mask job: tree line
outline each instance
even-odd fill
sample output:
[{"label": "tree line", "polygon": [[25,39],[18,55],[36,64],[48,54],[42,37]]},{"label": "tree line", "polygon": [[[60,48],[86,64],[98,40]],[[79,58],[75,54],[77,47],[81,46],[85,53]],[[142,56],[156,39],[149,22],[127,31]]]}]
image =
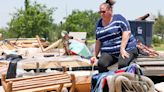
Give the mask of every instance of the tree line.
[{"label": "tree line", "polygon": [[37,35],[51,41],[57,40],[61,36],[60,34],[62,30],[78,32],[88,32],[88,37],[93,37],[94,35],[94,27],[96,22],[99,17],[99,15],[95,12],[88,10],[83,11],[75,10],[68,16],[64,18],[65,21],[58,24],[53,23],[53,18],[52,18],[54,11],[55,13],[56,8],[51,8],[49,9],[45,6],[47,5],[38,4],[37,2],[31,3],[30,0],[25,0],[25,8],[17,9],[17,11],[16,12],[12,14],[12,19],[9,21],[8,26],[7,28],[1,28],[0,31],[3,35],[4,38],[29,38],[34,37]]}]

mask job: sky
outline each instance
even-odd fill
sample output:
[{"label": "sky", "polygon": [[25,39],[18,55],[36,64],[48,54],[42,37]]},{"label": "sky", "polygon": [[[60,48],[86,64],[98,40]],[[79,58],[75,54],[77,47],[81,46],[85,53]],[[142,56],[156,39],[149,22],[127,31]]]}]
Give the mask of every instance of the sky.
[{"label": "sky", "polygon": [[[155,15],[155,17],[158,13],[159,12],[163,15],[164,15],[164,11],[163,0],[116,0],[116,4],[115,4],[113,9],[114,13],[118,14],[122,14],[127,20],[133,20],[137,18],[146,14],[146,13],[150,13],[150,15]],[[60,21],[63,21],[63,17],[65,17],[69,15],[73,10],[77,10],[78,9],[83,11],[84,10],[92,10],[96,12],[99,11],[99,5],[105,1],[106,0],[35,0],[39,3],[44,4],[49,8],[57,8],[53,15],[54,23],[60,23]],[[17,9],[24,8],[24,0],[1,0],[0,7],[0,27],[7,27],[7,23],[11,20],[12,16],[11,14],[17,11],[15,10]],[[33,0],[31,0],[31,2],[35,1]]]}]

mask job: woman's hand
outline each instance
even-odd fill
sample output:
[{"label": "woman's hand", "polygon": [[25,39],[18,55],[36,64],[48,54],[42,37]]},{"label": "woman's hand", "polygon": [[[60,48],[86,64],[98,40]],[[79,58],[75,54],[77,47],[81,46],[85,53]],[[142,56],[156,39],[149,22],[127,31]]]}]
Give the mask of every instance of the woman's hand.
[{"label": "woman's hand", "polygon": [[93,57],[92,56],[90,60],[92,65],[93,64],[98,60],[98,59],[94,56]]},{"label": "woman's hand", "polygon": [[128,58],[129,58],[129,54],[125,49],[121,49],[120,52],[121,55],[123,59]]}]

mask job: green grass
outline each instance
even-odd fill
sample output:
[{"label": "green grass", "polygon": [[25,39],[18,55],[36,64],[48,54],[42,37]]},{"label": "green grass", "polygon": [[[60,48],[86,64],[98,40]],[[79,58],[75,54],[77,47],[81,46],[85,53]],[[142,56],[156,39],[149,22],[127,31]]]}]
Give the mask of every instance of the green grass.
[{"label": "green grass", "polygon": [[95,39],[91,39],[93,40],[87,40],[88,43],[94,43],[95,41]]},{"label": "green grass", "polygon": [[156,45],[153,45],[153,48],[157,51],[164,51],[164,44],[160,44]]},{"label": "green grass", "polygon": [[90,40],[87,40],[87,45],[89,46],[95,43],[96,40],[94,39]]}]

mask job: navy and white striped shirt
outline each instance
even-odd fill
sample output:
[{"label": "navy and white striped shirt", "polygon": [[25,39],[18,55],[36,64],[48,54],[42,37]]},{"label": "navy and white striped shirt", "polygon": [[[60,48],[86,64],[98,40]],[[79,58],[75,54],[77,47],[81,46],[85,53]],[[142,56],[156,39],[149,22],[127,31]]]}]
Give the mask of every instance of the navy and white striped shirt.
[{"label": "navy and white striped shirt", "polygon": [[[113,18],[111,22],[107,26],[103,27],[102,22],[102,18],[97,22],[96,29],[96,39],[99,40],[100,40],[101,44],[101,53],[104,52],[106,52],[112,54],[117,57],[118,57],[120,53],[120,49],[122,37],[122,32],[125,31],[131,31],[129,23],[123,16],[119,14],[115,14],[114,16],[113,14]],[[136,48],[136,40],[132,34],[131,35],[129,38],[126,48],[127,51],[132,49]]]}]

